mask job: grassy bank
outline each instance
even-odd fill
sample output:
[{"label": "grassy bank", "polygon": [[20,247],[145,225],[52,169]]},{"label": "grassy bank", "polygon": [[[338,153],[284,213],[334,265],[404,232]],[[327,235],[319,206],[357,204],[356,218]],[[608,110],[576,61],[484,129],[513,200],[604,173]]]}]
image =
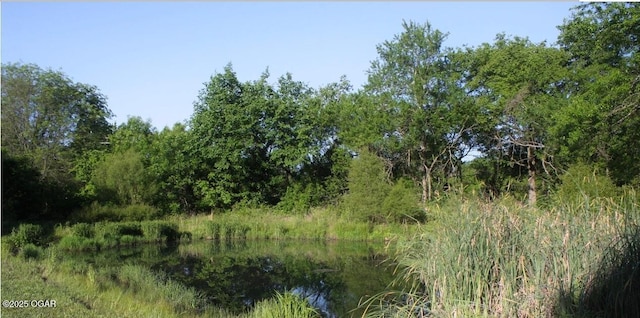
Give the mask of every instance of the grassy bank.
[{"label": "grassy bank", "polygon": [[287,239],[336,240],[381,241],[410,236],[416,229],[415,225],[392,223],[384,223],[376,224],[339,217],[339,212],[331,208],[317,208],[304,215],[291,215],[260,209],[243,209],[230,213],[198,216],[192,217],[175,217],[167,219],[176,223],[181,231],[191,233],[193,238],[216,239],[268,239],[272,240]]},{"label": "grassy bank", "polygon": [[306,301],[287,293],[259,302],[254,310],[240,315],[234,315],[223,309],[206,305],[205,299],[195,290],[184,286],[140,266],[128,265],[118,268],[97,269],[85,264],[74,264],[60,260],[51,249],[38,256],[25,259],[18,256],[13,256],[6,249],[2,255],[2,300],[55,300],[55,307],[41,308],[0,308],[0,315],[10,317],[219,317],[223,318],[230,317],[246,318],[259,317],[319,317]]},{"label": "grassy bank", "polygon": [[[2,299],[56,299],[56,308],[2,308],[2,312],[11,317],[113,317],[195,317],[199,316],[222,317],[237,317],[224,309],[209,306],[204,296],[195,289],[188,288],[142,266],[128,265],[116,268],[98,268],[88,264],[68,261],[62,256],[67,252],[93,251],[141,244],[175,242],[204,239],[209,240],[267,239],[272,240],[296,239],[315,240],[334,240],[383,241],[409,234],[415,226],[392,224],[371,224],[363,222],[353,222],[338,217],[335,211],[327,209],[317,209],[306,215],[291,215],[281,214],[271,211],[246,209],[225,214],[184,217],[173,217],[155,221],[104,222],[57,225],[50,229],[40,225],[22,224],[11,233],[2,237]],[[238,317],[312,317],[318,314],[305,301],[286,293],[258,303],[253,311],[242,314]]]},{"label": "grassy bank", "polygon": [[433,231],[427,230],[411,239],[400,243],[397,258],[402,274],[400,279],[412,283],[414,287],[410,290],[380,294],[365,303],[371,317],[400,317],[430,315],[438,317],[628,317],[640,315],[640,274],[637,269],[640,262],[640,231],[640,208],[634,191],[619,199],[602,199],[586,200],[579,204],[567,204],[544,210],[528,208],[509,200],[488,204],[475,201],[446,206],[432,205],[431,211],[435,218]]}]

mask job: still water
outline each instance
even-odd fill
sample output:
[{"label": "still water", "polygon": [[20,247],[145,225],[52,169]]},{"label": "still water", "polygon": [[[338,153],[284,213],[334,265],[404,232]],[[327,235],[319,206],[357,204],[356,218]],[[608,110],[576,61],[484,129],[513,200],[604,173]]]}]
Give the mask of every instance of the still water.
[{"label": "still water", "polygon": [[304,297],[326,317],[342,317],[359,316],[360,311],[356,309],[360,301],[385,290],[393,278],[393,269],[387,261],[382,244],[351,242],[279,241],[255,241],[223,242],[206,241],[178,245],[160,246],[153,245],[88,254],[76,255],[79,260],[99,266],[110,266],[126,264],[138,264],[167,274],[173,279],[202,292],[212,305],[226,308],[232,312],[239,313],[250,308],[258,301],[273,296],[275,292],[291,291]]}]

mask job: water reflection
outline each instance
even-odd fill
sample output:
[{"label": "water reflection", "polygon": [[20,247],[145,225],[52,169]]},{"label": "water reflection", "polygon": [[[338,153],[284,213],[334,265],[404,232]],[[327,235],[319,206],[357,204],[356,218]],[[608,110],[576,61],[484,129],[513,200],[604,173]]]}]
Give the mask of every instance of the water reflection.
[{"label": "water reflection", "polygon": [[287,290],[304,297],[326,317],[341,317],[358,316],[358,312],[351,312],[362,298],[383,291],[392,279],[391,271],[385,266],[379,266],[384,259],[382,255],[382,245],[348,242],[267,241],[215,242],[211,241],[169,246],[146,246],[133,249],[78,255],[97,266],[111,266],[132,263],[144,265],[154,270],[165,272],[173,279],[202,292],[212,305],[224,307],[233,312],[238,313],[246,311],[259,301],[273,296],[276,291],[282,292]]}]

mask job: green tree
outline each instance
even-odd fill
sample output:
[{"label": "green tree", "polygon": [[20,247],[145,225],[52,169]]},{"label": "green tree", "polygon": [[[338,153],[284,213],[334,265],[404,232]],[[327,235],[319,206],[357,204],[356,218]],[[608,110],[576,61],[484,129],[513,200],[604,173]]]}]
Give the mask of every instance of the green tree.
[{"label": "green tree", "polygon": [[124,152],[109,154],[96,167],[92,182],[96,186],[99,200],[105,202],[110,202],[122,205],[133,205],[150,203],[156,191],[156,186],[144,166],[142,154],[133,149],[129,149]]},{"label": "green tree", "polygon": [[106,104],[106,98],[93,86],[74,82],[62,72],[42,69],[35,64],[2,64],[2,144],[11,154],[28,157],[38,169],[42,178],[60,181],[67,180],[73,154],[89,149],[97,149],[111,131],[111,127],[107,121],[112,115]]},{"label": "green tree", "polygon": [[110,135],[108,139],[111,152],[116,153],[121,153],[126,151],[132,149],[142,154],[148,159],[151,147],[156,134],[155,128],[149,120],[145,121],[140,117],[135,116],[133,117],[129,117],[125,123],[119,125],[112,135]]},{"label": "green tree", "polygon": [[[2,83],[1,94],[2,104],[1,123],[3,154],[17,160],[20,164],[15,165],[8,162],[7,174],[2,173],[3,183],[9,184],[14,181],[4,180],[11,175],[24,176],[27,166],[37,170],[38,186],[34,186],[30,180],[24,181],[30,195],[21,195],[13,196],[14,206],[28,206],[41,208],[37,212],[32,208],[21,210],[18,219],[62,219],[81,203],[76,192],[82,188],[84,179],[74,177],[76,161],[82,161],[83,153],[104,148],[103,144],[112,127],[107,121],[112,115],[106,104],[106,98],[93,86],[74,82],[61,71],[45,70],[33,64],[8,63],[2,65]],[[15,202],[16,198],[32,202]]]},{"label": "green tree", "polygon": [[384,220],[386,216],[383,207],[385,199],[392,189],[392,185],[390,182],[386,173],[384,164],[378,156],[365,149],[359,152],[358,156],[351,163],[348,174],[348,193],[344,195],[342,204],[345,210],[349,211],[349,216],[359,220],[370,221],[379,221]]},{"label": "green tree", "polygon": [[[335,155],[340,152],[335,144],[335,127],[323,124],[330,122],[331,116],[326,105],[339,97],[347,84],[343,83],[317,92],[301,82],[293,80],[290,74],[282,75],[274,85],[268,82],[269,74],[267,70],[257,81],[241,83],[229,63],[223,73],[214,75],[201,93],[195,105],[195,111],[190,123],[194,140],[192,154],[198,161],[198,173],[195,190],[204,206],[212,208],[227,208],[240,201],[275,205],[286,195],[292,196],[299,192],[324,192],[325,182],[335,187],[339,182],[329,177],[335,172],[331,167],[334,162],[342,162]],[[311,199],[314,204],[319,201],[320,196]]]},{"label": "green tree", "polygon": [[[260,128],[266,124],[262,114],[270,102],[267,97],[275,93],[265,85],[266,75],[260,87],[264,89],[262,98],[252,101],[245,92],[249,85],[240,83],[230,64],[225,67],[224,72],[215,75],[201,92],[195,106],[195,110],[190,123],[194,135],[193,154],[199,161],[199,170],[203,173],[196,182],[196,192],[204,206],[212,208],[225,208],[243,200],[255,200],[260,201],[265,189],[260,189],[272,168],[266,166],[266,149],[269,145],[264,142],[267,133]],[[265,170],[260,169],[264,166]]]},{"label": "green tree", "polygon": [[434,175],[438,172],[442,179],[455,175],[459,170],[463,156],[471,138],[471,133],[475,120],[474,105],[465,93],[461,82],[463,78],[452,50],[444,49],[443,44],[447,35],[438,30],[434,30],[429,23],[423,25],[403,22],[404,31],[392,40],[384,42],[377,47],[379,58],[371,63],[368,82],[365,86],[365,92],[373,97],[373,107],[379,116],[374,122],[380,126],[364,129],[374,132],[382,130],[383,134],[378,136],[373,146],[378,148],[377,153],[387,161],[388,168],[400,170],[422,185],[422,202],[431,199],[433,194]]},{"label": "green tree", "polygon": [[197,167],[195,159],[189,154],[189,146],[192,142],[192,135],[185,125],[177,123],[171,128],[166,128],[161,131],[153,141],[152,148],[151,163],[148,170],[158,188],[154,200],[154,204],[163,210],[173,213],[192,213],[197,211],[197,202],[194,190],[195,186],[196,170]]},{"label": "green tree", "polygon": [[638,37],[640,33],[640,5],[633,3],[589,3],[575,7],[571,18],[565,21],[559,28],[561,32],[558,41],[560,45],[570,56],[569,70],[571,75],[564,88],[566,95],[570,97],[567,109],[558,116],[557,125],[553,127],[554,134],[558,136],[562,159],[568,164],[580,160],[603,166],[618,184],[629,183],[640,175],[640,165],[637,159],[640,155],[640,133],[637,128],[640,124],[640,92],[637,87],[640,80],[640,59],[638,52],[640,45]]},{"label": "green tree", "polygon": [[[538,191],[537,180],[541,170],[548,175],[554,173],[552,159],[556,151],[548,130],[553,123],[553,116],[562,111],[566,101],[561,89],[566,77],[566,55],[560,50],[548,46],[544,43],[535,44],[524,38],[516,37],[511,39],[499,34],[494,44],[484,44],[473,50],[468,50],[475,60],[469,71],[468,88],[482,104],[482,112],[488,114],[491,121],[478,140],[482,141],[482,150],[491,158],[497,161],[492,173],[504,173],[504,169],[514,168],[517,176],[526,175],[528,187],[528,201],[531,206],[536,204]],[[502,179],[494,176],[493,180]]]}]

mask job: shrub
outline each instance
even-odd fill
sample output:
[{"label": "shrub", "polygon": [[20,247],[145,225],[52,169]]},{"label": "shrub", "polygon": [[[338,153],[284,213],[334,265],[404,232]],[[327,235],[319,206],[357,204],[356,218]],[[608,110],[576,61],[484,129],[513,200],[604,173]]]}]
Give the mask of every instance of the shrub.
[{"label": "shrub", "polygon": [[143,236],[143,233],[140,224],[136,223],[102,223],[96,226],[96,237],[103,239],[119,239],[122,235],[139,236]]},{"label": "shrub", "polygon": [[93,202],[90,206],[86,207],[75,213],[74,220],[81,222],[89,222],[109,221],[113,222],[136,221],[150,220],[156,218],[159,214],[158,210],[154,207],[143,204],[135,204],[123,206],[119,206],[109,203],[105,204],[101,204],[97,202]]},{"label": "shrub", "polygon": [[93,238],[95,234],[94,226],[92,224],[82,223],[77,223],[79,224],[75,224],[72,228],[72,233],[74,236],[86,238]]},{"label": "shrub", "polygon": [[39,247],[33,244],[30,243],[23,246],[20,252],[20,256],[25,260],[30,259],[35,259],[39,258],[42,253],[42,248]]},{"label": "shrub", "polygon": [[172,242],[178,240],[180,236],[177,225],[173,223],[164,221],[149,221],[141,223],[142,231],[146,240],[153,241],[163,241]]},{"label": "shrub", "polygon": [[156,208],[148,205],[142,204],[132,204],[119,209],[118,212],[121,216],[121,220],[126,221],[137,221],[150,220],[156,218],[159,214]]},{"label": "shrub", "polygon": [[388,181],[383,162],[374,154],[368,151],[361,151],[356,159],[352,161],[348,174],[348,184],[349,192],[344,196],[341,204],[353,219],[364,221],[374,219],[384,219],[385,215],[382,206],[386,196],[392,188]]},{"label": "shrub", "polygon": [[600,172],[598,168],[593,166],[582,163],[578,163],[573,165],[560,177],[561,183],[556,192],[555,197],[555,201],[564,203],[587,202],[596,198],[611,198],[617,196],[619,191],[611,179]]},{"label": "shrub", "polygon": [[415,188],[410,180],[401,179],[393,186],[383,202],[382,207],[386,214],[386,221],[407,221],[416,220],[420,222],[425,221],[426,217],[424,210],[420,209],[419,204],[419,197]]},{"label": "shrub", "polygon": [[13,230],[11,236],[8,241],[12,248],[22,248],[28,244],[39,245],[44,242],[43,231],[42,227],[40,225],[32,224],[21,224],[18,228]]}]

